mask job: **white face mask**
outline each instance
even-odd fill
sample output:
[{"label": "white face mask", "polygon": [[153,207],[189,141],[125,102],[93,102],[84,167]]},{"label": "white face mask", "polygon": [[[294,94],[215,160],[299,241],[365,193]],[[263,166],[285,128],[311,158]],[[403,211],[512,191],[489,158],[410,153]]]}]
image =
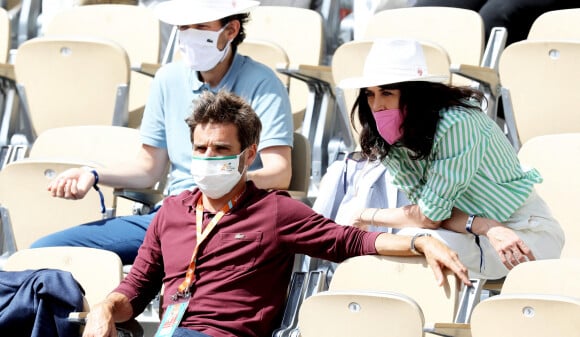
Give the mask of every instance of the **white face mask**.
[{"label": "white face mask", "polygon": [[179,47],[185,63],[195,71],[207,71],[214,68],[217,64],[223,60],[229,49],[231,41],[228,41],[224,49],[220,51],[217,46],[219,36],[227,26],[227,25],[218,31],[214,31],[191,29],[193,28],[178,31],[179,37]]},{"label": "white face mask", "polygon": [[191,173],[198,188],[208,197],[213,199],[217,199],[223,196],[232,190],[235,185],[240,181],[243,173],[239,172],[238,165],[239,167],[240,158],[244,151],[239,154],[231,156],[213,157],[207,157],[193,156],[191,167]]}]

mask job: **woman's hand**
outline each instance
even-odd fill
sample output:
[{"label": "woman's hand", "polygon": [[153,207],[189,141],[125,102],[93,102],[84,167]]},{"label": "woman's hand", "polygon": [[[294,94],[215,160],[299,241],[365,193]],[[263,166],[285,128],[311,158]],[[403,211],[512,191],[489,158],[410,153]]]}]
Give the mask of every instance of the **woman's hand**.
[{"label": "woman's hand", "polygon": [[67,199],[71,199],[75,200],[84,198],[84,197],[94,184],[95,178],[91,172],[82,168],[72,168],[63,172],[50,182],[47,189],[53,197],[57,197]]},{"label": "woman's hand", "polygon": [[532,252],[529,248],[517,235],[512,229],[503,225],[498,225],[496,226],[491,226],[485,234],[496,251],[498,253],[501,260],[508,270],[510,270],[518,264],[528,261],[535,260],[535,258]]},{"label": "woman's hand", "polygon": [[359,228],[359,229],[367,231],[370,224],[370,219],[366,220],[365,216],[371,216],[371,214],[377,212],[378,208],[362,208],[362,209],[355,211],[350,223],[351,226]]}]

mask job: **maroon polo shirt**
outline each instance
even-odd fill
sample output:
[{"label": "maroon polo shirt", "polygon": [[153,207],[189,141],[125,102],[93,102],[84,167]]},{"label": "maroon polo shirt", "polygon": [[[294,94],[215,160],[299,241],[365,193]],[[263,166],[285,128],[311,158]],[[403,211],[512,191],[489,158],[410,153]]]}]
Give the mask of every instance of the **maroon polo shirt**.
[{"label": "maroon polo shirt", "polygon": [[[233,336],[271,336],[272,331],[279,327],[295,254],[304,254],[337,262],[353,256],[376,253],[375,240],[380,233],[361,231],[355,228],[338,225],[315,212],[311,208],[280,191],[268,191],[257,189],[252,182],[248,182],[246,191],[237,205],[220,220],[215,228],[199,248],[197,263],[190,302],[180,326],[193,329],[214,337]],[[171,297],[184,279],[196,241],[196,226],[195,205],[201,194],[197,189],[167,198],[151,224],[130,273],[115,290],[128,296],[136,314],[140,313],[164,284],[163,310],[171,303]],[[214,215],[206,211],[203,216],[204,228]]]}]

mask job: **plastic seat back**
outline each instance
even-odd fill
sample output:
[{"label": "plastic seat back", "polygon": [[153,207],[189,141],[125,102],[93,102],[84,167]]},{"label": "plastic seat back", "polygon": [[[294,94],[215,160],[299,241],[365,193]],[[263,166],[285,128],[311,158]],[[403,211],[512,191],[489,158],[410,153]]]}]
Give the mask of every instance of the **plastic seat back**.
[{"label": "plastic seat back", "polygon": [[424,257],[395,257],[373,256],[359,256],[347,260],[339,264],[333,276],[328,290],[335,291],[354,290],[379,292],[384,291],[400,293],[410,297],[417,302],[423,311],[426,322],[453,322],[458,305],[460,284],[450,271],[445,274],[447,282],[444,287],[440,287],[436,284],[433,273]]},{"label": "plastic seat back", "polygon": [[547,40],[551,39],[562,40],[580,40],[580,8],[557,10],[546,12],[539,16],[533,23],[528,34],[527,40]]},{"label": "plastic seat back", "polygon": [[533,337],[556,336],[577,336],[580,330],[580,320],[576,319],[580,316],[580,299],[570,297],[551,295],[527,294],[511,294],[494,296],[478,304],[474,309],[471,321],[471,337],[507,337],[520,336]]},{"label": "plastic seat back", "polygon": [[289,187],[289,193],[295,198],[305,200],[307,196],[309,187],[311,171],[311,153],[310,144],[305,136],[297,132],[294,132],[294,139],[291,158],[292,162],[292,175]]},{"label": "plastic seat back", "polygon": [[64,38],[51,38],[45,37],[29,40],[19,47],[17,56],[14,64],[17,84],[20,88],[20,93],[27,106],[27,111],[37,134],[47,129],[61,126],[82,125],[127,125],[127,92],[130,76],[130,65],[126,52],[116,43],[100,39]]},{"label": "plastic seat back", "polygon": [[[3,213],[3,234],[13,238],[16,250],[28,248],[32,242],[48,234],[84,223],[101,219],[102,217],[98,193],[92,190],[82,199],[73,201],[52,197],[47,190],[47,185],[52,178],[67,169],[82,166],[86,162],[78,161],[59,161],[23,159],[6,165],[0,172],[0,204],[7,214]],[[104,194],[105,204],[109,209],[113,204],[113,189],[105,186],[99,186]]]},{"label": "plastic seat back", "polygon": [[548,134],[574,132],[580,132],[580,114],[575,112],[580,111],[580,101],[575,98],[580,89],[580,62],[580,42],[566,41],[518,41],[506,47],[501,56],[499,66],[499,72],[503,87],[509,89],[509,101],[504,94],[504,108],[507,116],[513,114],[513,118],[521,144],[536,136]]},{"label": "plastic seat back", "polygon": [[[137,66],[143,63],[159,63],[161,44],[161,35],[160,22],[154,14],[151,8],[140,6],[117,4],[95,4],[86,6],[75,6],[58,11],[54,15],[46,25],[45,30],[45,36],[65,36],[96,37],[111,40],[116,42],[126,50],[132,66]],[[140,125],[143,110],[147,99],[152,77],[132,71],[128,110],[130,114],[129,126],[136,127]]]},{"label": "plastic seat back", "polygon": [[84,247],[49,247],[45,248],[27,249],[20,250],[9,257],[4,264],[4,270],[9,271],[19,271],[29,269],[38,269],[45,268],[58,269],[71,272],[73,276],[85,291],[85,297],[88,303],[89,307],[101,301],[119,284],[122,279],[122,264],[120,258],[114,253],[109,251]]},{"label": "plastic seat back", "polygon": [[[250,15],[250,20],[246,26],[247,38],[254,39],[268,40],[277,44],[285,50],[288,56],[290,64],[320,65],[322,61],[324,45],[324,38],[323,31],[324,23],[321,15],[313,10],[297,7],[275,6],[260,6],[253,9]],[[294,119],[301,122],[307,105],[308,97],[308,88],[306,84],[298,79],[292,78],[289,83],[289,94],[293,113],[299,115]],[[295,122],[295,130],[301,125]]]},{"label": "plastic seat back", "polygon": [[[371,39],[379,37],[388,37],[411,38],[428,41],[440,45],[449,55],[452,64],[465,64],[477,66],[480,64],[485,43],[485,34],[483,20],[477,12],[470,10],[452,7],[407,7],[380,11],[371,17],[368,23],[364,39]],[[459,76],[453,76],[452,83],[458,85],[468,85],[471,81]]]},{"label": "plastic seat back", "polygon": [[276,71],[277,67],[286,67],[289,62],[289,58],[285,50],[279,45],[272,41],[260,39],[245,39],[238,47],[238,51],[240,54],[248,56],[257,61],[266,65],[274,71],[285,86],[288,88],[290,79],[289,77]]},{"label": "plastic seat back", "polygon": [[80,125],[47,129],[47,130],[38,135],[30,150],[28,157],[36,159],[49,159],[80,160],[88,163],[92,162],[98,166],[112,166],[121,164],[136,155],[141,146],[140,132],[136,129],[132,128],[116,126],[94,125]]},{"label": "plastic seat back", "polygon": [[559,259],[551,259],[531,261],[517,265],[507,275],[500,294],[517,294],[534,293],[552,295],[562,295],[580,298],[580,267],[580,261],[576,258],[563,258]]},{"label": "plastic seat back", "polygon": [[[576,178],[580,168],[580,131],[577,133],[545,135],[532,138],[525,142],[517,155],[523,165],[536,168],[544,179],[542,183],[535,185],[535,189],[548,205],[554,216],[559,222],[565,232],[566,240],[561,257],[567,257],[580,258],[580,229],[577,225],[577,215],[578,201],[580,197],[580,179]],[[548,124],[556,123],[552,115],[546,118],[552,119]],[[564,122],[556,122],[560,124]]]},{"label": "plastic seat back", "polygon": [[576,336],[580,328],[580,322],[576,319],[580,313],[580,285],[578,281],[580,277],[580,261],[576,258],[562,258],[531,261],[517,265],[506,276],[500,295],[494,296],[483,301],[474,308],[471,321],[472,337],[497,336],[501,337],[516,336]]},{"label": "plastic seat back", "polygon": [[302,337],[345,337],[349,336],[382,337],[423,337],[423,331],[424,319],[421,309],[414,300],[402,294],[386,292],[340,291],[328,291],[316,294],[308,298],[303,302],[300,310],[298,326]]},{"label": "plastic seat back", "polygon": [[10,18],[8,13],[5,8],[0,8],[0,63],[8,63],[8,56],[11,45],[11,27]]}]

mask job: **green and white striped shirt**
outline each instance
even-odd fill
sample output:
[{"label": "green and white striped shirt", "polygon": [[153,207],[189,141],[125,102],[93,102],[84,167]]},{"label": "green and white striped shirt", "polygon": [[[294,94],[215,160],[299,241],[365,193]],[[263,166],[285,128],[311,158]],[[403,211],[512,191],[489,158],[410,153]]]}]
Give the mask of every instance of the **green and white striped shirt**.
[{"label": "green and white striped shirt", "polygon": [[450,218],[453,206],[468,214],[474,214],[504,222],[523,204],[530,194],[535,183],[540,183],[542,178],[536,169],[525,170],[521,167],[516,153],[499,127],[486,114],[474,109],[469,111],[461,107],[453,107],[440,111],[441,117],[436,130],[433,147],[428,159],[412,160],[409,156],[412,151],[402,147],[392,147],[387,158],[383,161],[394,177],[393,183],[406,193],[411,203],[418,204],[423,214],[434,221],[441,221]]}]

